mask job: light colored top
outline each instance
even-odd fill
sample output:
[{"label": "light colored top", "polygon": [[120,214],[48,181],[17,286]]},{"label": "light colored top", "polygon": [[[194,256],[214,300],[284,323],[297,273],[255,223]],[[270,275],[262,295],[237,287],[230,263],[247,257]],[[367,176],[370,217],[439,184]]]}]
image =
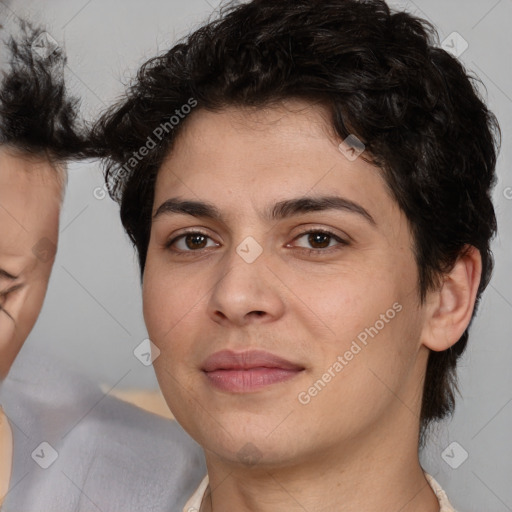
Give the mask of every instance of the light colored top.
[{"label": "light colored top", "polygon": [[13,455],[9,490],[2,506],[2,512],[88,512],[176,511],[181,509],[206,472],[203,451],[175,422],[153,415],[102,392],[98,386],[53,357],[50,353],[30,350],[25,346],[15,362],[8,376],[0,385],[0,401],[5,413],[4,424],[11,423]]},{"label": "light colored top", "polygon": [[[201,504],[206,494],[209,482],[208,474],[203,480],[195,492],[188,501],[183,509],[183,512],[200,512]],[[439,512],[456,512],[449,502],[446,494],[439,484],[433,477],[426,473],[424,474],[429,484],[432,488],[439,501],[440,508]]]},{"label": "light colored top", "polygon": [[441,487],[437,481],[429,474],[425,473],[425,476],[427,480],[434,492],[439,501],[440,505],[440,512],[456,512],[455,510],[449,502],[448,498],[445,492]]}]

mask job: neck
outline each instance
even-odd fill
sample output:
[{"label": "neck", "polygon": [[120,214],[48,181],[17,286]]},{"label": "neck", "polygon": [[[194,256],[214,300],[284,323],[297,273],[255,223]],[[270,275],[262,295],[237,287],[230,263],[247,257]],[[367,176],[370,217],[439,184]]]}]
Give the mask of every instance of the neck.
[{"label": "neck", "polygon": [[380,512],[384,510],[399,510],[403,512],[439,512],[439,503],[433,491],[426,480],[418,458],[418,439],[414,436],[406,437],[403,433],[418,431],[410,424],[418,421],[408,411],[409,419],[399,414],[402,424],[391,421],[387,430],[369,428],[366,434],[341,446],[313,454],[306,459],[278,467],[274,465],[246,467],[222,461],[210,452],[206,454],[211,493],[205,497],[201,512],[216,512],[226,510],[236,510],[240,512],[272,512],[278,509],[293,512],[323,512],[335,510],[339,512]]},{"label": "neck", "polygon": [[12,432],[8,421],[1,407],[0,408],[0,507],[3,502],[4,498],[8,491],[10,481],[12,464],[12,457],[13,447]]}]

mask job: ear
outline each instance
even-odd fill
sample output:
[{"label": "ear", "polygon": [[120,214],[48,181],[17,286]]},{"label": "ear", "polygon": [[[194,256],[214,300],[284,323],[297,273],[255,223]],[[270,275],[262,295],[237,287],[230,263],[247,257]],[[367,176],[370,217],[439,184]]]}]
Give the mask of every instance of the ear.
[{"label": "ear", "polygon": [[437,290],[427,293],[427,316],[422,333],[422,344],[433,351],[443,351],[451,347],[460,339],[470,322],[481,277],[482,265],[480,252],[474,246],[467,246],[456,262],[452,270],[443,276],[443,282]]}]

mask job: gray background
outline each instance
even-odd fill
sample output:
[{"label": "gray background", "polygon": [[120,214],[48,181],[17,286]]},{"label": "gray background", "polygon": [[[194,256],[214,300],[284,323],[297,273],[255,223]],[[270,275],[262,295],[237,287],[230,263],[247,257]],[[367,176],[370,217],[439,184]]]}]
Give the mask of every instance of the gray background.
[{"label": "gray background", "polygon": [[[482,79],[487,89],[484,93],[492,110],[497,114],[503,131],[503,144],[498,167],[499,180],[494,195],[500,232],[493,246],[496,262],[494,277],[483,298],[459,372],[461,393],[454,419],[439,426],[423,455],[424,465],[443,485],[455,507],[462,512],[512,512],[512,343],[512,286],[511,257],[512,177],[510,172],[512,127],[512,0],[404,0],[390,4],[427,18],[438,27],[441,42],[455,30],[470,44],[460,60]],[[95,380],[115,389],[156,388],[152,367],[144,367],[133,355],[133,350],[146,336],[141,313],[140,287],[135,255],[121,228],[117,206],[107,197],[101,199],[103,184],[98,164],[88,163],[71,165],[68,189],[62,215],[60,246],[43,312],[27,343],[41,346],[68,362],[80,367]],[[9,15],[24,16],[46,25],[49,33],[66,48],[69,60],[67,74],[70,89],[83,99],[84,117],[91,118],[120,95],[126,82],[140,64],[194,28],[219,6],[219,2],[212,0],[45,0],[5,0],[0,7]],[[466,450],[469,458],[455,470],[442,459],[442,452],[453,442],[459,443],[448,450],[450,464],[459,463]]]}]

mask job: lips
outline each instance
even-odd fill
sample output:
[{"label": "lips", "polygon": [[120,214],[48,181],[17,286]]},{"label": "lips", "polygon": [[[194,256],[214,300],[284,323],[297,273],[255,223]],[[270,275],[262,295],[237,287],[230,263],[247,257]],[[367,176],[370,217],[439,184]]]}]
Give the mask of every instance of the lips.
[{"label": "lips", "polygon": [[268,352],[254,350],[238,353],[227,350],[216,353],[208,357],[201,368],[210,383],[215,387],[227,392],[240,393],[256,391],[264,387],[286,381],[296,376],[303,371],[304,367]]}]

